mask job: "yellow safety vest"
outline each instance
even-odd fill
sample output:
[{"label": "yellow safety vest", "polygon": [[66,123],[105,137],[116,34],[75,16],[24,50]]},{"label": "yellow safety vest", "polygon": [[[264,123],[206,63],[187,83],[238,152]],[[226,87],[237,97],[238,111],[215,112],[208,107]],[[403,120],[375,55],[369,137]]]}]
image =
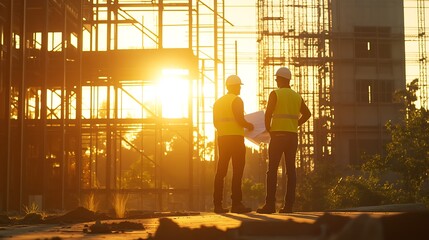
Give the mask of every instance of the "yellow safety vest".
[{"label": "yellow safety vest", "polygon": [[237,123],[234,116],[232,108],[232,103],[237,96],[238,95],[232,94],[226,94],[220,98],[214,103],[213,110],[214,118],[216,122],[218,136],[233,135],[239,135],[244,136],[244,128]]},{"label": "yellow safety vest", "polygon": [[277,131],[298,132],[298,120],[300,116],[300,112],[301,104],[302,99],[300,95],[293,90],[289,88],[281,88],[274,91],[277,97],[276,105],[272,115],[271,126],[270,131]]}]

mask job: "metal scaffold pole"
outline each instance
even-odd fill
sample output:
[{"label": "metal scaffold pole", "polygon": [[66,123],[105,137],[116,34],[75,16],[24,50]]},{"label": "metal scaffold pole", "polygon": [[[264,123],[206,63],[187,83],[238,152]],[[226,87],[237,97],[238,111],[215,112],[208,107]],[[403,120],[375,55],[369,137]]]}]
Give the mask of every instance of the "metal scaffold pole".
[{"label": "metal scaffold pole", "polygon": [[420,92],[419,97],[421,102],[421,106],[428,110],[428,106],[429,108],[428,101],[428,93],[427,70],[427,52],[426,47],[427,44],[426,25],[425,10],[426,12],[425,4],[425,0],[417,0],[417,10],[418,32],[418,41],[419,63],[419,80],[418,84],[420,88],[419,90]]}]

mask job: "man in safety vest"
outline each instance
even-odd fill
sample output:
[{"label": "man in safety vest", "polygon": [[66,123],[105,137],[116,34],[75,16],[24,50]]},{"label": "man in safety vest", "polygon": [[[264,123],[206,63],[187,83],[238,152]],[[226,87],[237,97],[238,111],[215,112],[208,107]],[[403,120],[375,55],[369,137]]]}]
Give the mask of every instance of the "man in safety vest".
[{"label": "man in safety vest", "polygon": [[227,94],[218,99],[214,104],[213,109],[213,119],[214,125],[217,131],[217,135],[219,155],[217,169],[214,181],[214,189],[213,200],[215,213],[226,213],[230,211],[222,206],[223,197],[224,179],[227,174],[228,167],[230,159],[232,159],[233,174],[232,179],[232,196],[231,194],[232,203],[231,212],[236,213],[247,213],[252,211],[251,208],[245,207],[242,203],[242,179],[245,163],[245,154],[246,152],[244,140],[244,128],[251,131],[254,127],[252,123],[246,121],[244,117],[244,105],[242,99],[239,97],[242,83],[240,78],[235,75],[231,75],[226,80]]},{"label": "man in safety vest", "polygon": [[277,175],[279,164],[283,153],[285,157],[287,180],[287,188],[283,207],[278,211],[281,213],[288,213],[292,212],[292,208],[295,200],[296,176],[295,160],[298,143],[298,136],[297,138],[298,127],[307,121],[311,117],[311,113],[301,96],[290,87],[291,71],[285,67],[280,67],[275,74],[278,88],[270,93],[265,114],[265,126],[271,137],[269,145],[268,154],[269,158],[268,169],[266,177],[266,198],[265,205],[261,208],[257,209],[258,213],[268,214],[277,212],[275,206],[276,201],[275,197],[276,193]]}]

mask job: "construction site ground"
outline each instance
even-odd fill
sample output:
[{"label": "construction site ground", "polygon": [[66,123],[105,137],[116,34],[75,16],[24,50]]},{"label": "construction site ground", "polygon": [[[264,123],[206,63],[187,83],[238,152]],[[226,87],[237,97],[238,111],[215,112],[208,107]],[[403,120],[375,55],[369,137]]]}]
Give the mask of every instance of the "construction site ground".
[{"label": "construction site ground", "polygon": [[326,239],[332,240],[349,239],[429,239],[429,212],[420,205],[397,206],[398,211],[394,211],[396,207],[392,205],[388,207],[365,208],[326,212],[297,212],[286,214],[259,214],[255,212],[244,214],[229,213],[225,214],[217,214],[206,212],[183,213],[179,214],[167,213],[155,217],[124,219],[108,219],[69,223],[65,222],[58,222],[31,224],[0,224],[0,239],[188,239],[200,239],[204,240],[217,239],[238,239],[242,240],[279,239],[319,240]]}]

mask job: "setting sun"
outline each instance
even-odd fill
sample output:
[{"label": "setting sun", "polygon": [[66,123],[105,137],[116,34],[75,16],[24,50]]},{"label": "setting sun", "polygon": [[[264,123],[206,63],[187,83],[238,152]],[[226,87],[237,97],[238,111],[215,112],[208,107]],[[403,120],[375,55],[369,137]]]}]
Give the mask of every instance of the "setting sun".
[{"label": "setting sun", "polygon": [[189,92],[190,84],[189,80],[185,78],[188,76],[188,71],[184,69],[166,69],[162,71],[162,76],[157,85],[157,99],[161,106],[162,118],[188,118],[188,113],[190,97],[190,90]]}]

